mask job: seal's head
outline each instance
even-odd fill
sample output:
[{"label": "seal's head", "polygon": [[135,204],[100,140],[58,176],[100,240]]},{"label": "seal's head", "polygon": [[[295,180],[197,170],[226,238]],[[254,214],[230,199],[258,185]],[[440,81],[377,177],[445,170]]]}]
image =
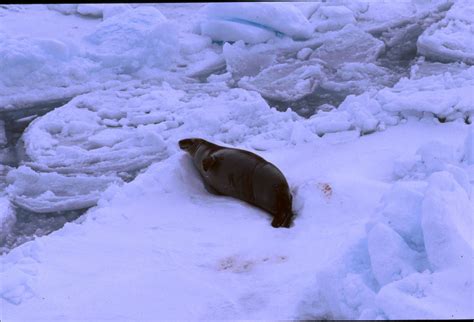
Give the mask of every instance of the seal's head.
[{"label": "seal's head", "polygon": [[198,138],[186,138],[188,139],[183,139],[179,141],[179,147],[183,150],[187,152],[192,155],[194,155],[195,152],[198,148],[200,144],[206,142],[205,140]]}]

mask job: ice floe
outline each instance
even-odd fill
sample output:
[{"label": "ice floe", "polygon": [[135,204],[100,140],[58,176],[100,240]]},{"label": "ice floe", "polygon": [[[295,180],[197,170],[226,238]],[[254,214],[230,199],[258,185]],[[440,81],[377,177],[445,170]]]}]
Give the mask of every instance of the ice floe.
[{"label": "ice floe", "polygon": [[145,6],[125,11],[113,16],[99,24],[96,30],[85,38],[92,46],[89,47],[88,56],[101,63],[103,67],[112,68],[119,73],[130,73],[139,69],[145,64],[150,67],[158,66],[164,68],[172,62],[173,57],[177,54],[178,42],[177,34],[173,26],[159,10],[153,7]]},{"label": "ice floe", "polygon": [[202,13],[208,17],[201,25],[201,34],[209,36],[214,40],[223,41],[231,41],[242,40],[249,43],[263,42],[275,36],[276,32],[297,39],[308,39],[312,33],[312,28],[309,22],[303,14],[292,3],[270,3],[225,3],[208,4],[202,9]]},{"label": "ice floe", "polygon": [[470,64],[474,64],[474,45],[473,36],[474,10],[471,1],[457,1],[452,6],[447,13],[445,18],[429,27],[419,38],[417,43],[418,51],[422,55],[435,61],[448,62],[452,62],[461,61]]}]

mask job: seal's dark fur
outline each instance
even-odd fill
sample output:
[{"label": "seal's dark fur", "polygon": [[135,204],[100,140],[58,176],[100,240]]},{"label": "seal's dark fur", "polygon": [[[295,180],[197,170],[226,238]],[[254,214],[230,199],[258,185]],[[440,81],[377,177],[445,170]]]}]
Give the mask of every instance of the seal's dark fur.
[{"label": "seal's dark fur", "polygon": [[212,193],[234,197],[254,205],[270,213],[274,218],[272,222],[272,227],[290,227],[293,215],[292,208],[292,196],[287,182],[284,176],[278,168],[261,157],[251,152],[244,150],[220,146],[199,138],[190,138],[178,141],[180,148],[190,154],[196,167],[201,175],[207,190]]}]

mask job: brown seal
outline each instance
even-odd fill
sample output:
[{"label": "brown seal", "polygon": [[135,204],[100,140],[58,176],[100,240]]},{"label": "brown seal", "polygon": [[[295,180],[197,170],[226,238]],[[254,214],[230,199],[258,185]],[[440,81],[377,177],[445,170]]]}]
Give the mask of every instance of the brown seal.
[{"label": "brown seal", "polygon": [[271,224],[275,227],[290,227],[292,216],[292,196],[287,182],[284,176],[276,166],[257,155],[248,151],[220,146],[199,138],[189,138],[178,141],[180,148],[190,154],[196,167],[202,178],[206,189],[211,193],[234,197],[256,206],[270,213],[274,218]]}]

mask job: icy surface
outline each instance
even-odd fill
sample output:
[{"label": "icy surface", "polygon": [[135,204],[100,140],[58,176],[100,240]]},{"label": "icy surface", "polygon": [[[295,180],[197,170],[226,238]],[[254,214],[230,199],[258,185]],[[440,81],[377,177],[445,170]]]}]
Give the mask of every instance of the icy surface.
[{"label": "icy surface", "polygon": [[384,50],[384,43],[367,33],[352,25],[348,25],[340,31],[336,32],[328,38],[321,47],[318,47],[310,57],[320,59],[326,62],[335,68],[344,63],[361,62],[374,62]]},{"label": "icy surface", "polygon": [[[469,61],[473,6],[464,1],[375,2],[338,0],[304,3],[124,4],[1,5],[0,10],[0,276],[1,319],[9,320],[55,320],[238,319],[271,320],[473,318],[474,131],[474,70]],[[180,150],[176,142],[185,137],[202,137],[219,144],[253,151],[279,167],[288,180],[293,196],[294,225],[289,229],[272,229],[270,215],[239,200],[208,194],[189,157]]]},{"label": "icy surface", "polygon": [[353,12],[348,8],[344,6],[320,6],[313,14],[310,19],[310,21],[316,31],[321,32],[325,32],[329,31],[338,30],[348,24],[352,24],[356,23]]},{"label": "icy surface", "polygon": [[429,58],[437,61],[446,62],[461,61],[470,64],[474,64],[474,43],[473,38],[474,18],[474,9],[470,1],[462,0],[454,3],[448,12],[445,18],[429,27],[419,38],[417,44],[419,53]]},{"label": "icy surface", "polygon": [[267,40],[277,32],[298,39],[306,39],[311,36],[312,30],[310,23],[302,13],[292,3],[230,3],[208,4],[202,9],[202,13],[209,18],[201,24],[201,30],[202,34],[207,35],[215,40],[224,41],[230,41],[243,40],[250,43],[262,42]]},{"label": "icy surface", "polygon": [[172,59],[176,54],[178,40],[172,24],[168,22],[165,16],[157,9],[153,7],[146,6],[128,10],[111,17],[99,24],[94,32],[85,38],[92,45],[88,54],[92,59],[101,63],[103,67],[112,68],[119,73],[130,73],[136,71],[146,64],[150,67],[158,66],[164,68],[171,63]]}]

